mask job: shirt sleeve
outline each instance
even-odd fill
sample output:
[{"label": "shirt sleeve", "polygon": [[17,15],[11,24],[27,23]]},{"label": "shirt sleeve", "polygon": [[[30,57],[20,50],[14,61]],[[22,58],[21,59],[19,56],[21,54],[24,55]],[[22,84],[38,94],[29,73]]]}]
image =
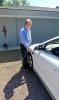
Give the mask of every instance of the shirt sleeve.
[{"label": "shirt sleeve", "polygon": [[25,32],[20,30],[20,43],[21,43],[27,48],[29,48],[29,46],[27,42],[26,43],[26,38],[24,33]]},{"label": "shirt sleeve", "polygon": [[30,46],[32,41],[31,35],[31,32],[30,30],[29,39],[30,37],[29,44]]}]

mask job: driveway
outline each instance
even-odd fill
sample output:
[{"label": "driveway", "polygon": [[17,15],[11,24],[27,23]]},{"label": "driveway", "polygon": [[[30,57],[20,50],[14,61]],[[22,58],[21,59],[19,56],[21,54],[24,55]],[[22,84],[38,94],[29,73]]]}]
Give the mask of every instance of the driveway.
[{"label": "driveway", "polygon": [[28,72],[23,70],[22,66],[21,68],[22,64],[21,66],[22,61],[21,54],[19,50],[15,50],[15,51],[0,52],[0,100],[52,100],[52,99],[41,82],[37,76],[34,71]]}]

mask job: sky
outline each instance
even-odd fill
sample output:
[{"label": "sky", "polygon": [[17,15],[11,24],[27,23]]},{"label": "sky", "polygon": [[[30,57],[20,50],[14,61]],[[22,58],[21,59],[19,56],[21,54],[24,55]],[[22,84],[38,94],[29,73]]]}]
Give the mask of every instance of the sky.
[{"label": "sky", "polygon": [[54,7],[59,6],[59,0],[29,0],[31,6],[35,6],[42,7],[49,7],[56,8]]}]

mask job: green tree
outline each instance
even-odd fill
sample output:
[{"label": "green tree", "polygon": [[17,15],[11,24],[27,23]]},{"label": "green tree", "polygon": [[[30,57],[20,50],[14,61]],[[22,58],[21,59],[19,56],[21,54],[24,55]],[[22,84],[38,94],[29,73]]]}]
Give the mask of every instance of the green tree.
[{"label": "green tree", "polygon": [[28,0],[26,5],[29,6],[30,6],[30,4],[29,0]]},{"label": "green tree", "polygon": [[21,6],[19,5],[25,6],[30,5],[29,1],[27,0],[12,0],[14,6]]},{"label": "green tree", "polygon": [[27,5],[27,0],[21,0],[21,5],[23,6]]},{"label": "green tree", "polygon": [[9,0],[4,2],[4,6],[29,6],[30,4],[28,0]]},{"label": "green tree", "polygon": [[21,5],[21,1],[19,0],[12,0],[13,6],[20,6]]},{"label": "green tree", "polygon": [[13,5],[11,1],[10,0],[5,2],[2,4],[5,6],[12,6]]},{"label": "green tree", "polygon": [[0,0],[0,6],[2,6],[4,1],[5,0]]},{"label": "green tree", "polygon": [[28,0],[7,0],[9,1],[4,1],[3,5],[6,6],[17,6],[15,7],[20,6],[29,6],[30,4]]}]

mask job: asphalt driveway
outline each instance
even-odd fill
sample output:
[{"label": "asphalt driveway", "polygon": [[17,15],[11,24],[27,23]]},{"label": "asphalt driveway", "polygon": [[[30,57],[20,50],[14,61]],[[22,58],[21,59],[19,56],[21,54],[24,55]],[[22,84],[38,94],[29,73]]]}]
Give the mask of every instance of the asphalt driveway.
[{"label": "asphalt driveway", "polygon": [[28,72],[23,70],[21,63],[22,61],[21,54],[19,50],[15,50],[15,51],[4,52],[0,52],[0,100],[52,100],[52,99],[41,82],[37,76],[34,71]]}]

